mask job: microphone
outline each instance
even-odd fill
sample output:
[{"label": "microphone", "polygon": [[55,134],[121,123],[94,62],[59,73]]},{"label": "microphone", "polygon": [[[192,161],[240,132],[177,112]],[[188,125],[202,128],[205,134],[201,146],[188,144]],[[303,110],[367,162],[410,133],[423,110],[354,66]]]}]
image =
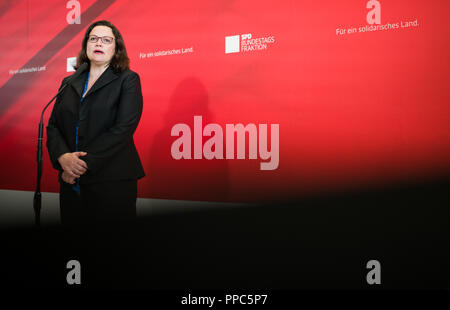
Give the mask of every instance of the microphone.
[{"label": "microphone", "polygon": [[88,67],[88,63],[85,62],[78,68],[74,74],[72,74],[62,86],[57,93],[44,108],[41,114],[41,121],[42,123],[43,115],[45,111],[49,105],[58,95],[62,93],[66,86],[70,84],[72,82],[85,71]]},{"label": "microphone", "polygon": [[41,201],[42,201],[41,197],[40,186],[42,174],[42,152],[43,130],[43,116],[45,111],[50,104],[55,98],[63,92],[65,88],[84,72],[88,67],[88,63],[85,62],[77,69],[75,73],[70,76],[62,86],[57,93],[44,108],[41,115],[38,132],[37,155],[37,182],[36,189],[34,195],[33,206],[35,213],[35,222],[36,226],[40,227],[40,219]]}]

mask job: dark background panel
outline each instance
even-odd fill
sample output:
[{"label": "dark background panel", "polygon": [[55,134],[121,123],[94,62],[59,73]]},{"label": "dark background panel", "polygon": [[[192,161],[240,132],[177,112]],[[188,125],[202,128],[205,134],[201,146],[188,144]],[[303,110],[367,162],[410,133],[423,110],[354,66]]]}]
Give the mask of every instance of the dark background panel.
[{"label": "dark background panel", "polygon": [[[67,260],[78,259],[82,267],[82,284],[77,288],[158,289],[307,289],[313,288],[330,289],[352,288],[361,289],[448,289],[450,285],[449,251],[450,231],[448,223],[450,213],[449,178],[431,182],[410,184],[401,186],[323,196],[304,197],[262,205],[156,215],[140,218],[137,224],[131,227],[122,225],[111,229],[97,227],[96,231],[72,231],[59,226],[36,229],[14,229],[1,231],[2,250],[1,265],[2,285],[9,289],[44,287],[74,289],[65,282]],[[382,285],[370,287],[366,281],[366,263],[374,258],[380,262]]]}]

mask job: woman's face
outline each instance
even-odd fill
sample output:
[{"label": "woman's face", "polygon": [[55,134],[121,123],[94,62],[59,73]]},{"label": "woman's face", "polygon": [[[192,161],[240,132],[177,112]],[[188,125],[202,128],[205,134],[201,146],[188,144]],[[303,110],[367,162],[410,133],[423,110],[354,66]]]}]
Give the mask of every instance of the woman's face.
[{"label": "woman's face", "polygon": [[[88,38],[86,50],[87,56],[91,63],[98,65],[105,65],[109,64],[115,52],[115,48],[116,44],[112,29],[106,26],[96,26],[91,31]],[[101,36],[103,38],[97,38]],[[96,38],[98,40],[95,42]]]}]

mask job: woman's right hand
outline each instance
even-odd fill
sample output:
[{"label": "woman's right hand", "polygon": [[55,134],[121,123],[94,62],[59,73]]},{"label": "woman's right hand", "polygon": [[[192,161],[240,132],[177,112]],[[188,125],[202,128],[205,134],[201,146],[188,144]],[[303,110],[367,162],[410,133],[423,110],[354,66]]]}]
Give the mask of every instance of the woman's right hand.
[{"label": "woman's right hand", "polygon": [[62,180],[67,183],[71,184],[75,184],[75,178],[71,176],[65,171],[63,171],[61,175]]},{"label": "woman's right hand", "polygon": [[70,176],[76,178],[78,178],[85,173],[88,168],[88,167],[85,161],[82,160],[78,157],[85,156],[88,154],[85,152],[74,152],[72,153],[66,153],[62,155],[58,158],[58,160],[63,170]]}]

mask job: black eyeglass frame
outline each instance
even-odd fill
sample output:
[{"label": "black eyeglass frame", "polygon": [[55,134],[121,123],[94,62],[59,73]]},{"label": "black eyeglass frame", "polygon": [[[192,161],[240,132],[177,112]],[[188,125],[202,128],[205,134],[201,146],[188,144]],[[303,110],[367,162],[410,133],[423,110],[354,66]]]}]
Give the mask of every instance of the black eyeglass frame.
[{"label": "black eyeglass frame", "polygon": [[[90,35],[88,38],[87,42],[92,43],[97,43],[99,39],[105,44],[112,44],[114,42],[114,38],[109,36],[102,36],[102,37],[94,35]],[[105,39],[111,39],[111,42],[105,42]],[[96,38],[96,40],[95,41],[91,41],[91,38]]]}]

